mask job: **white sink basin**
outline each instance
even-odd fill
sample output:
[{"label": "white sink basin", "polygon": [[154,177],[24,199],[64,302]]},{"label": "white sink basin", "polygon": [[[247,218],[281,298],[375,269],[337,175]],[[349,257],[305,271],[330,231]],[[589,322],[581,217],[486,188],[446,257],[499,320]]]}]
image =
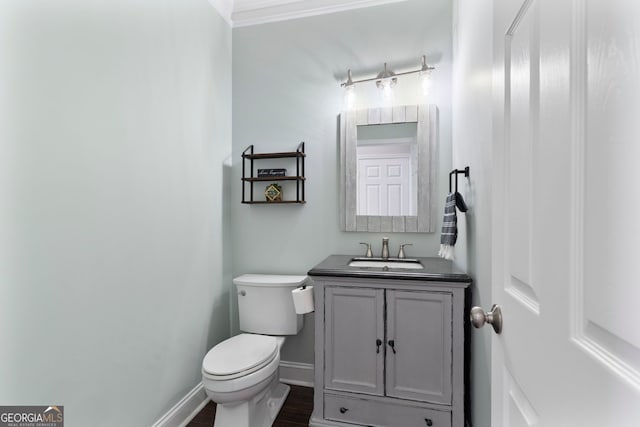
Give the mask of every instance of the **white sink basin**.
[{"label": "white sink basin", "polygon": [[377,268],[400,269],[424,269],[423,265],[417,260],[407,261],[395,261],[373,260],[352,260],[348,265],[351,267],[366,267]]}]

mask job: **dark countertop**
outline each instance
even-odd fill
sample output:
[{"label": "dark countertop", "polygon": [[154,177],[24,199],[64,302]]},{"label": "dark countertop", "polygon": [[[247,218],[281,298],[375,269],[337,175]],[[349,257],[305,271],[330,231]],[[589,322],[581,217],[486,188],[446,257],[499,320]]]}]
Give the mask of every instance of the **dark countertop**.
[{"label": "dark countertop", "polygon": [[349,267],[348,264],[354,258],[361,258],[353,255],[331,255],[310,270],[307,274],[313,277],[323,276],[344,277],[393,279],[448,282],[471,282],[471,278],[465,273],[455,268],[452,262],[441,258],[431,257],[411,257],[420,261],[424,268],[419,270],[407,269],[385,269],[377,267]]}]

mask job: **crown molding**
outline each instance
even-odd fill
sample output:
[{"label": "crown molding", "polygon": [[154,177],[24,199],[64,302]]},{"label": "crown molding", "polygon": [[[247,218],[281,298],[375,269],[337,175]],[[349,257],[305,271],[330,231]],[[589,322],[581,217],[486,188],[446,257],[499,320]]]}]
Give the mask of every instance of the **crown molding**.
[{"label": "crown molding", "polygon": [[289,4],[294,3],[302,3],[306,0],[233,0],[234,5],[233,12],[241,12],[280,6]]},{"label": "crown molding", "polygon": [[220,15],[227,23],[229,26],[233,26],[232,18],[231,18],[234,6],[234,0],[208,0],[209,2]]},{"label": "crown molding", "polygon": [[[333,13],[343,11],[380,5],[401,2],[407,0],[234,0],[231,14],[232,27],[241,27],[306,17]],[[233,0],[208,0],[213,3],[223,1],[229,2]]]}]

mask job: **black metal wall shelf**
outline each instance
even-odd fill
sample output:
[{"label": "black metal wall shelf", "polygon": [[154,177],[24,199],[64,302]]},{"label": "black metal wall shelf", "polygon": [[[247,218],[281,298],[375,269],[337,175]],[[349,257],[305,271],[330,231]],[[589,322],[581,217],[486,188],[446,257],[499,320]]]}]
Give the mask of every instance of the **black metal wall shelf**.
[{"label": "black metal wall shelf", "polygon": [[[305,183],[306,179],[305,174],[305,143],[301,142],[295,151],[290,152],[268,153],[254,153],[254,145],[249,146],[242,152],[242,204],[305,204]],[[254,182],[270,182],[287,181],[296,181],[296,196],[295,200],[268,201],[264,200],[254,200]],[[296,168],[296,175],[280,176],[258,177],[254,175],[254,160],[273,159],[279,159],[282,158],[295,158]],[[249,163],[248,168],[246,163],[248,160]],[[249,185],[248,191],[245,187]]]}]

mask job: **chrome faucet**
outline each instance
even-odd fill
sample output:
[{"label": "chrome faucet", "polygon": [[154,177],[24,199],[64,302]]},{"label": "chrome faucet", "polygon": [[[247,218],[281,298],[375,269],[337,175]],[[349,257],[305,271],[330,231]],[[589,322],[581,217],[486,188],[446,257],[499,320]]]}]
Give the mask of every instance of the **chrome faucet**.
[{"label": "chrome faucet", "polygon": [[407,246],[412,246],[412,244],[401,244],[399,247],[399,252],[397,258],[402,259],[406,258],[405,257],[404,247]]},{"label": "chrome faucet", "polygon": [[385,259],[389,258],[389,238],[387,237],[383,237],[382,242],[382,252],[381,257]]},{"label": "chrome faucet", "polygon": [[362,242],[359,244],[366,245],[366,257],[369,258],[373,257],[372,249],[371,248],[371,244]]}]

